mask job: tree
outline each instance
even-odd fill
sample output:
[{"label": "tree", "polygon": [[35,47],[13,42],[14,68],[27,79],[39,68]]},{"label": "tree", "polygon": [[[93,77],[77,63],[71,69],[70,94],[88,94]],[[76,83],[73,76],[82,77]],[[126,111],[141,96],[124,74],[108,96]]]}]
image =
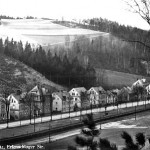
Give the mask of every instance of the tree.
[{"label": "tree", "polygon": [[87,150],[98,150],[96,149],[100,148],[100,150],[117,150],[117,148],[115,144],[110,144],[110,142],[106,139],[99,139],[99,142],[97,142],[96,138],[99,138],[100,131],[99,128],[98,130],[94,121],[93,114],[88,114],[86,118],[83,121],[83,122],[86,127],[81,130],[81,134],[79,135],[75,138],[75,142],[77,143],[77,147],[72,146],[68,146],[68,150],[76,150],[80,148],[83,148]]},{"label": "tree", "polygon": [[[148,23],[149,26],[150,24],[150,1],[148,0],[127,0],[125,1],[129,7],[129,10],[133,12],[134,13],[140,14],[139,15],[142,19]],[[136,42],[141,44],[148,48],[150,48],[150,45],[149,44],[142,41],[134,40],[135,41],[129,40],[127,41],[132,42]]]},{"label": "tree", "polygon": [[150,1],[148,0],[127,0],[126,2],[130,8],[131,11],[138,14],[150,25]]},{"label": "tree", "polygon": [[130,135],[126,132],[124,131],[121,135],[121,136],[125,141],[125,148],[124,146],[123,150],[141,150],[145,145],[145,141],[146,143],[145,139],[145,135],[142,133],[137,133],[135,136],[136,142],[135,144],[131,136],[132,135]]}]

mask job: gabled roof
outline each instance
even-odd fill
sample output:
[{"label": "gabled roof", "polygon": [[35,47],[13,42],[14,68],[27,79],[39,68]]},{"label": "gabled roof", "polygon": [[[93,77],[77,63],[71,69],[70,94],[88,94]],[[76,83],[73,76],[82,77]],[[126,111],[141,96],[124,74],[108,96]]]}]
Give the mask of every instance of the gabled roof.
[{"label": "gabled roof", "polygon": [[18,95],[14,93],[9,96],[12,97],[13,96],[19,103],[22,98],[22,96],[20,95]]},{"label": "gabled roof", "polygon": [[34,94],[37,94],[39,92],[40,95],[46,95],[48,93],[49,89],[47,87],[43,87],[39,85],[36,85],[33,89],[29,91],[29,95],[30,93]]},{"label": "gabled roof", "polygon": [[118,94],[120,90],[118,89],[113,89],[110,91],[114,94]]},{"label": "gabled roof", "polygon": [[39,90],[38,86],[36,85],[33,89],[28,92],[30,93],[37,93]]},{"label": "gabled roof", "polygon": [[2,97],[0,97],[0,101],[4,103],[6,103],[5,99]]},{"label": "gabled roof", "polygon": [[100,86],[98,87],[91,87],[89,90],[93,88],[97,93],[101,92],[105,92],[105,90]]},{"label": "gabled roof", "polygon": [[106,93],[108,95],[114,95],[111,91],[107,90]]},{"label": "gabled roof", "polygon": [[75,90],[79,93],[84,92],[86,92],[86,89],[83,87],[80,87],[76,88],[72,88]]},{"label": "gabled roof", "polygon": [[53,94],[57,95],[61,100],[67,100],[63,98],[65,97],[69,97],[69,93],[65,91],[61,92],[54,92]]},{"label": "gabled roof", "polygon": [[135,82],[132,84],[132,88],[135,86],[144,86],[144,84],[146,81],[146,79],[142,78],[144,79],[139,79]]}]

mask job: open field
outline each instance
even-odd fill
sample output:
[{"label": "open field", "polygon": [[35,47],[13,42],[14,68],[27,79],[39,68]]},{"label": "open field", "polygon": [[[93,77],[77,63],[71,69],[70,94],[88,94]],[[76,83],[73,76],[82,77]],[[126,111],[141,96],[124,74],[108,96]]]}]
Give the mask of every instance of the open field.
[{"label": "open field", "polygon": [[103,35],[104,34],[105,35],[106,33],[96,31],[88,30],[89,29],[72,28],[64,27],[64,26],[53,23],[52,22],[51,20],[35,19],[28,19],[16,20],[2,19],[0,29],[0,38],[1,36],[4,40],[7,37],[12,38],[17,41],[21,40],[24,42],[22,43],[30,42],[33,47],[35,46],[36,47],[37,45],[48,46],[56,44],[64,44],[66,40],[66,36],[67,38],[69,35],[69,40],[70,42],[74,41],[77,36],[84,36],[90,38],[97,36]]}]

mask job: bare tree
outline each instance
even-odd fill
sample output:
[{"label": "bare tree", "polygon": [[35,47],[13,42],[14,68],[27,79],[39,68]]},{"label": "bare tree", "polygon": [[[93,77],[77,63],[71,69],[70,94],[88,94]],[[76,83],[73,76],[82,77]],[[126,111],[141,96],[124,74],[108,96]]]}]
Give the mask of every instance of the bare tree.
[{"label": "bare tree", "polygon": [[[130,11],[139,15],[143,20],[147,22],[150,27],[150,0],[124,0],[127,5],[128,5],[129,9],[129,11]],[[141,44],[146,48],[150,49],[149,40],[148,41],[146,37],[144,41],[142,40],[137,40],[139,39],[135,40],[124,40],[130,42],[135,42]],[[150,32],[146,33],[149,34],[149,33]]]},{"label": "bare tree", "polygon": [[150,26],[150,1],[148,0],[125,0],[125,1],[129,7],[130,11],[134,12],[132,13],[136,13],[139,14]]}]

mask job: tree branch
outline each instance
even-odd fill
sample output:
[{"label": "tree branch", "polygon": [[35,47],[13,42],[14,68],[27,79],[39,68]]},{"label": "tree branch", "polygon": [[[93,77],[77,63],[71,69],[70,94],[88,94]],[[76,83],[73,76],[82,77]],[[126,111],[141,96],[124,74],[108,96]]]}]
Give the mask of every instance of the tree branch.
[{"label": "tree branch", "polygon": [[136,43],[136,42],[141,44],[149,49],[150,49],[150,45],[148,45],[145,43],[141,41],[137,40],[132,40],[126,39],[122,39],[122,41],[131,42],[132,43]]}]

